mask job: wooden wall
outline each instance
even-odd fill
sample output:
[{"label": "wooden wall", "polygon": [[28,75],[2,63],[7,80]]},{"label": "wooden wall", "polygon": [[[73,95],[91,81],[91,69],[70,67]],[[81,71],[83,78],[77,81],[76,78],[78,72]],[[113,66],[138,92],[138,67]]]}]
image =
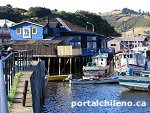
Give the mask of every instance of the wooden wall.
[{"label": "wooden wall", "polygon": [[82,53],[81,52],[81,48],[74,48],[71,46],[57,46],[57,55],[63,56],[64,55],[81,55]]},{"label": "wooden wall", "polygon": [[13,45],[11,46],[15,49],[13,50],[33,50],[33,55],[57,55],[57,45]]}]

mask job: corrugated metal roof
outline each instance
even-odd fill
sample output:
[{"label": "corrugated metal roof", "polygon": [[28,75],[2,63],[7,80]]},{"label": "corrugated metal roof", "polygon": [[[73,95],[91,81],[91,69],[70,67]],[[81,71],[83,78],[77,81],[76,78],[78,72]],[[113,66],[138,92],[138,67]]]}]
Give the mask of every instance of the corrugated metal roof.
[{"label": "corrugated metal roof", "polygon": [[[62,21],[64,22],[66,26],[64,26],[64,27],[68,26],[66,27],[70,29],[69,31],[82,32],[93,32],[90,30],[85,28],[78,25],[72,23],[63,19],[60,19],[59,17],[59,20],[62,20],[58,22],[60,22],[62,24],[61,21]],[[57,19],[58,20],[58,17]]]},{"label": "corrugated metal roof", "polygon": [[[57,27],[55,26],[59,23],[64,27],[70,31],[81,32],[91,32],[91,30],[85,28],[78,25],[72,23],[61,18],[52,18],[49,20],[49,24],[52,26]],[[39,24],[45,25],[48,23],[46,22],[42,23]]]},{"label": "corrugated metal roof", "polygon": [[107,40],[106,38],[107,42],[114,40],[121,42],[126,41],[124,42],[133,41],[144,41],[146,37],[144,36],[140,36],[136,37],[112,37],[108,39]]},{"label": "corrugated metal roof", "polygon": [[61,43],[63,41],[61,40],[51,40],[45,39],[47,40],[19,40],[11,41],[7,44],[16,45],[57,45]]},{"label": "corrugated metal roof", "polygon": [[58,22],[62,24],[67,30],[72,31],[64,21],[60,18],[56,18]]},{"label": "corrugated metal roof", "polygon": [[138,37],[119,37],[117,38],[121,41],[144,41],[146,37],[144,36],[140,36]]}]

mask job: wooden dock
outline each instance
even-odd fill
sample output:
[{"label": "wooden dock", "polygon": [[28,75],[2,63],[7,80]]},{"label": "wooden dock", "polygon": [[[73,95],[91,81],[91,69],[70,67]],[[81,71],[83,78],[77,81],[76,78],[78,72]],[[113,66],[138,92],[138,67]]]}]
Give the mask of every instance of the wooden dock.
[{"label": "wooden dock", "polygon": [[[12,105],[12,107],[10,113],[33,113],[32,102],[32,96],[31,91],[30,78],[32,74],[32,71],[25,71],[21,76],[18,83],[17,91],[15,99]],[[28,85],[28,89],[27,93],[25,106],[22,105],[23,100],[22,99],[24,87],[25,81],[26,80],[30,81],[27,83],[29,83]]]}]

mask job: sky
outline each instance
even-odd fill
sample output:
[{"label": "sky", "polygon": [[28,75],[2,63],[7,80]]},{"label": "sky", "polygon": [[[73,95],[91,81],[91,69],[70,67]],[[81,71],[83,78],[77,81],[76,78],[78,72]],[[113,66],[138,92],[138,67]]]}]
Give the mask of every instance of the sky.
[{"label": "sky", "polygon": [[27,9],[31,7],[39,6],[48,8],[52,10],[57,9],[59,10],[57,11],[63,11],[61,10],[68,12],[74,12],[78,10],[83,10],[92,12],[96,13],[100,12],[102,13],[111,11],[117,9],[127,8],[132,9],[136,11],[139,11],[140,8],[143,11],[150,11],[149,3],[150,1],[148,0],[0,0],[0,6],[6,6],[8,4],[12,5],[15,9],[15,7]]}]

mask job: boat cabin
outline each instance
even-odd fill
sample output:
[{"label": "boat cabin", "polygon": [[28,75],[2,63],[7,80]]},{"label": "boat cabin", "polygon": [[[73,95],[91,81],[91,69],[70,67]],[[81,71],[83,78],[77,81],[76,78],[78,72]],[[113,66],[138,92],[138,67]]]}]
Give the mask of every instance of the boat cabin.
[{"label": "boat cabin", "polygon": [[150,72],[148,71],[142,71],[140,74],[141,76],[146,77],[150,77]]},{"label": "boat cabin", "polygon": [[92,58],[92,62],[95,62],[95,65],[98,66],[107,66],[108,64],[107,57],[108,59],[108,54],[106,53],[100,53],[100,54],[93,57]]},{"label": "boat cabin", "polygon": [[116,68],[126,66],[127,64],[131,64],[140,66],[144,66],[145,64],[146,56],[145,52],[146,53],[145,51],[127,51],[129,52],[125,52],[116,54],[115,59],[114,57],[115,62],[115,66]]}]

